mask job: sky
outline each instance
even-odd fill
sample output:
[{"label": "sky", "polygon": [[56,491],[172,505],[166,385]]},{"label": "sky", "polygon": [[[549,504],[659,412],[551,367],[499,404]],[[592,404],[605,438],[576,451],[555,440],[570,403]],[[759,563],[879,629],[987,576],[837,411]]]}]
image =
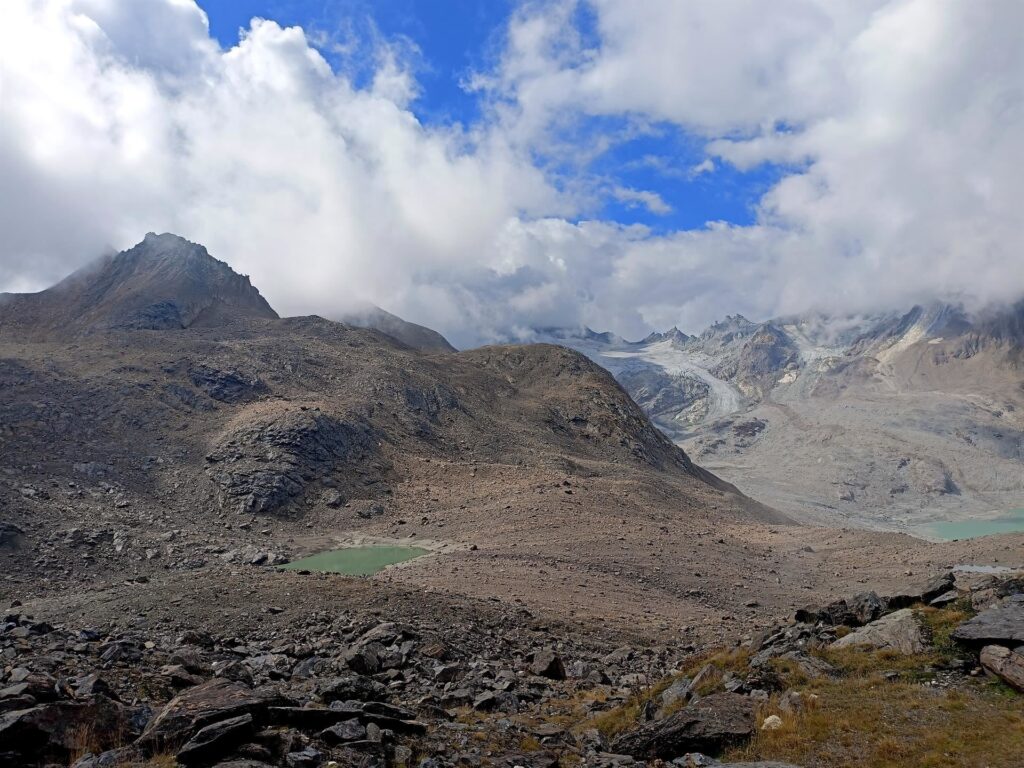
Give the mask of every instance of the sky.
[{"label": "sky", "polygon": [[537,328],[588,326],[634,339],[674,325],[691,332],[733,312],[759,319],[802,311],[850,313],[897,309],[932,300],[960,301],[970,308],[1024,297],[1024,45],[1024,5],[1016,0],[776,0],[199,0],[6,0],[0,17],[0,291],[38,291],[105,252],[130,247],[148,231],[176,231],[247,275],[280,313],[338,316],[366,301],[439,330],[460,346],[533,337]]}]

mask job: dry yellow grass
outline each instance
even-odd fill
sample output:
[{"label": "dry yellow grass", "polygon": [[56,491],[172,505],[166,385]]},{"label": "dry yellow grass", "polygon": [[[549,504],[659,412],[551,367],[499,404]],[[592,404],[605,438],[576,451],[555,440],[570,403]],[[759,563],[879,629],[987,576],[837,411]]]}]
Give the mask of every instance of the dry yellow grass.
[{"label": "dry yellow grass", "polygon": [[761,718],[777,713],[783,720],[782,728],[772,731],[759,731],[750,743],[727,754],[733,760],[783,760],[813,768],[978,768],[1019,768],[1024,762],[1024,708],[1019,697],[1008,697],[989,684],[979,683],[948,691],[912,682],[887,682],[876,676],[854,676],[818,684],[813,691],[818,695],[817,705],[797,714],[782,712],[774,699],[761,711]]},{"label": "dry yellow grass", "polygon": [[[951,630],[970,615],[969,606],[958,605],[943,609],[923,608],[918,613],[932,636],[932,647],[928,653],[913,655],[853,648],[815,651],[838,670],[837,678],[808,678],[795,662],[779,659],[773,661],[774,670],[784,687],[817,696],[812,700],[806,696],[802,712],[783,711],[775,695],[758,711],[758,723],[773,713],[782,719],[781,729],[758,732],[749,743],[724,755],[727,760],[780,760],[811,768],[1022,768],[1024,764],[1024,697],[991,680],[964,678],[949,689],[932,685],[937,665],[963,653],[950,639]],[[596,727],[609,737],[635,726],[644,704],[672,682],[671,678],[620,707],[596,715],[578,727]],[[709,693],[727,672],[744,673],[750,655],[742,649],[703,655],[685,668],[690,677],[707,663],[715,669],[699,692]]]}]

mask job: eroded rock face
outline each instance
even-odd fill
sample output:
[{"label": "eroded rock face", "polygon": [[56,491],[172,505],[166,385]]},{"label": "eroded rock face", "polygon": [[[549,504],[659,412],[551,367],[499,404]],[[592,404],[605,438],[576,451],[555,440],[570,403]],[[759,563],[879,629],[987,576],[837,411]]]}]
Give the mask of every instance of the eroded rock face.
[{"label": "eroded rock face", "polygon": [[258,376],[234,370],[222,370],[206,365],[195,365],[189,371],[189,376],[193,384],[214,400],[231,404],[250,402],[270,392],[267,386]]},{"label": "eroded rock face", "polygon": [[755,730],[754,703],[749,697],[731,693],[716,693],[701,699],[663,720],[651,722],[616,739],[612,746],[613,752],[638,758],[671,760],[690,752],[717,753],[727,746],[749,738]]},{"label": "eroded rock face", "polygon": [[880,650],[893,650],[903,654],[923,653],[927,646],[922,627],[911,609],[902,609],[883,617],[849,634],[832,644],[832,648],[842,648],[865,646]]},{"label": "eroded rock face", "polygon": [[207,456],[209,475],[217,487],[222,505],[247,513],[269,513],[277,511],[301,495],[312,480],[330,473],[343,463],[354,463],[372,454],[374,445],[370,429],[366,425],[345,422],[312,407],[272,408],[239,419]]}]

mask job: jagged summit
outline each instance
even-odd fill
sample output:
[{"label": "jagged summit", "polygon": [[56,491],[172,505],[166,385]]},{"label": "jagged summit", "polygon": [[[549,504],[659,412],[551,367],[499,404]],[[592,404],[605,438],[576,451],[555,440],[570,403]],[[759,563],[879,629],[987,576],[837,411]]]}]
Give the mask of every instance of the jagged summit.
[{"label": "jagged summit", "polygon": [[713,341],[719,344],[727,344],[733,341],[750,335],[758,329],[759,324],[752,322],[740,314],[726,316],[723,320],[713,324],[700,334],[699,339],[704,342]]},{"label": "jagged summit", "polygon": [[247,277],[234,272],[227,264],[212,257],[205,247],[173,234],[148,233],[142,241],[128,250],[96,260],[49,289],[33,294],[7,294],[0,305],[0,332],[34,336],[78,334],[113,329],[177,329],[195,326],[220,325],[240,317],[274,319],[278,316]]},{"label": "jagged summit", "polygon": [[666,332],[652,332],[646,337],[638,343],[643,345],[661,342],[668,341],[676,345],[682,345],[694,338],[679,330],[677,326],[674,326]]}]

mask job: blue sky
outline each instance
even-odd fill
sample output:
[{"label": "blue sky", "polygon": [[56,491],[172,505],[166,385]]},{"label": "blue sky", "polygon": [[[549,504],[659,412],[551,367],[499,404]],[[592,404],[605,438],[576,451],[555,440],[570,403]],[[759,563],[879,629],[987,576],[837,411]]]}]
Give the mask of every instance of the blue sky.
[{"label": "blue sky", "polygon": [[[360,55],[342,57],[332,49],[332,43],[343,44],[355,37],[365,42],[374,33],[407,46],[421,94],[411,107],[423,124],[471,124],[480,118],[481,106],[477,94],[467,92],[463,84],[472,73],[492,68],[503,46],[508,20],[518,4],[512,0],[291,0],[199,0],[209,18],[211,33],[225,49],[237,43],[239,32],[255,16],[302,27],[333,66],[353,71],[356,80],[372,75],[372,66],[358,67]],[[595,159],[586,170],[598,189],[607,190],[582,217],[648,226],[656,234],[702,227],[711,220],[746,226],[756,220],[756,203],[767,190],[784,175],[785,168],[767,163],[744,172],[718,161],[710,171],[695,173],[691,170],[705,160],[703,142],[671,124],[655,124],[617,144]],[[574,142],[586,142],[589,135],[614,135],[625,119],[589,119],[575,129]],[[610,191],[617,187],[654,192],[669,206],[668,212],[654,212],[639,202],[619,199]]]}]

